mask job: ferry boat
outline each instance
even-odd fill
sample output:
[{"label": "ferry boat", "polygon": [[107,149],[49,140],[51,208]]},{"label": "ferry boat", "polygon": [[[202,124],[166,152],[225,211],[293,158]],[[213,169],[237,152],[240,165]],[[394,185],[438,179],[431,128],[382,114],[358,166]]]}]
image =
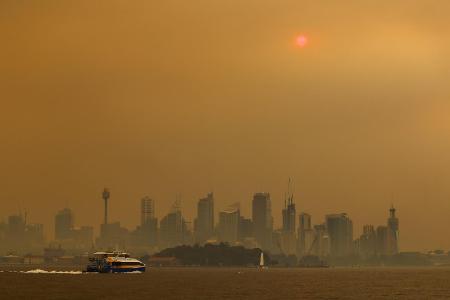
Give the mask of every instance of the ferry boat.
[{"label": "ferry boat", "polygon": [[120,273],[141,272],[145,272],[146,267],[145,264],[138,260],[130,257],[128,253],[116,252],[97,252],[92,255],[89,259],[89,263],[86,269],[86,272],[111,273]]}]

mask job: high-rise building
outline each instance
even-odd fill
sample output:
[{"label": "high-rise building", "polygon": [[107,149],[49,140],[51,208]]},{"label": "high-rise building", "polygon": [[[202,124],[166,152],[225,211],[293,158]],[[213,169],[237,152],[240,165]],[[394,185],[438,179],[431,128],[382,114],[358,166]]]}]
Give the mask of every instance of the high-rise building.
[{"label": "high-rise building", "polygon": [[26,227],[26,239],[28,243],[36,245],[39,244],[43,244],[44,240],[44,231],[43,224],[39,224],[33,223],[35,224],[27,224]]},{"label": "high-rise building", "polygon": [[96,243],[100,247],[106,249],[110,248],[110,249],[118,247],[123,249],[127,248],[130,242],[130,237],[129,230],[126,228],[121,226],[121,222],[109,222],[106,224],[101,224],[101,229],[100,227],[101,234]]},{"label": "high-rise building", "polygon": [[251,219],[250,218],[246,218],[242,216],[240,216],[239,233],[239,240],[241,240],[241,241],[248,238],[252,238],[254,237],[253,230],[253,224]]},{"label": "high-rise building", "polygon": [[189,244],[191,240],[191,232],[189,231],[188,224],[183,217],[180,209],[176,203],[171,212],[161,219],[160,224],[160,240],[159,240],[161,248],[173,247],[185,244]]},{"label": "high-rise building", "polygon": [[[330,253],[330,240],[327,228],[325,224],[314,225],[314,241],[313,241],[311,249],[313,249],[312,254],[316,255],[320,257],[327,257]],[[308,241],[305,243],[308,244]]]},{"label": "high-rise building", "polygon": [[360,255],[364,258],[368,258],[372,257],[376,255],[376,251],[377,237],[375,229],[373,225],[364,225],[363,228],[363,234],[360,236],[359,241],[359,251]]},{"label": "high-rise building", "polygon": [[387,255],[388,253],[388,227],[386,226],[378,226],[376,232],[376,250],[378,255]]},{"label": "high-rise building", "polygon": [[239,234],[240,212],[239,207],[233,206],[219,213],[218,236],[220,241],[232,244],[237,242],[239,238]]},{"label": "high-rise building", "polygon": [[296,211],[295,204],[292,197],[289,197],[287,201],[285,202],[285,206],[282,212],[283,225],[282,229],[284,232],[295,233],[296,229],[295,227],[296,225]]},{"label": "high-rise building", "polygon": [[147,246],[154,247],[157,245],[158,237],[158,221],[155,216],[155,212],[154,201],[148,197],[144,197],[141,201],[141,225],[137,227],[135,231],[132,232],[132,244],[136,246]]},{"label": "high-rise building", "polygon": [[74,216],[72,210],[68,208],[64,208],[66,209],[61,210],[56,214],[55,219],[55,239],[58,240],[62,240],[69,239],[73,238],[72,233],[72,231],[74,227]]},{"label": "high-rise building", "polygon": [[18,251],[29,251],[32,247],[37,246],[41,246],[44,242],[44,235],[43,224],[27,223],[27,214],[22,215],[21,213],[17,215],[12,215],[8,217],[8,224],[0,224],[0,232],[0,240],[3,236],[4,242],[1,242],[6,245],[8,249],[14,249]]},{"label": "high-rise building", "polygon": [[197,217],[194,221],[194,229],[195,241],[198,243],[203,243],[209,239],[214,235],[214,200],[213,193],[208,193],[206,197],[199,199],[197,206]]},{"label": "high-rise building", "polygon": [[299,215],[298,238],[298,255],[299,257],[305,255],[309,253],[314,238],[314,234],[312,229],[311,220],[311,215],[308,214],[303,212]]},{"label": "high-rise building", "polygon": [[399,221],[395,214],[396,213],[396,209],[392,206],[390,209],[390,215],[388,219],[387,226],[388,230],[387,235],[387,254],[389,255],[393,255],[398,253],[398,248],[399,226]]},{"label": "high-rise building", "polygon": [[336,257],[341,257],[351,255],[353,251],[353,226],[352,222],[345,212],[340,214],[331,214],[326,216],[326,226],[329,238],[330,244],[330,255]]},{"label": "high-rise building", "polygon": [[73,230],[73,237],[74,241],[78,246],[78,248],[88,249],[88,248],[92,247],[94,238],[94,230],[92,226],[82,226]]},{"label": "high-rise building", "polygon": [[7,237],[10,241],[14,241],[20,243],[24,241],[25,235],[26,226],[26,222],[22,215],[12,215],[8,217],[8,224]]},{"label": "high-rise building", "polygon": [[289,193],[285,202],[285,206],[282,212],[283,225],[281,235],[281,248],[283,253],[287,255],[292,255],[296,254],[297,250],[296,231],[296,211],[295,204],[293,200],[293,195]]},{"label": "high-rise building", "polygon": [[253,229],[255,237],[260,247],[264,250],[270,250],[272,247],[273,217],[272,216],[270,194],[268,193],[255,193],[253,198],[252,205],[252,213]]},{"label": "high-rise building", "polygon": [[153,219],[154,219],[155,214],[154,209],[154,201],[150,198],[147,196],[141,199],[141,225],[145,225],[146,224]]},{"label": "high-rise building", "polygon": [[0,222],[0,242],[3,242],[4,239],[5,241],[7,229],[7,225],[4,221]]}]

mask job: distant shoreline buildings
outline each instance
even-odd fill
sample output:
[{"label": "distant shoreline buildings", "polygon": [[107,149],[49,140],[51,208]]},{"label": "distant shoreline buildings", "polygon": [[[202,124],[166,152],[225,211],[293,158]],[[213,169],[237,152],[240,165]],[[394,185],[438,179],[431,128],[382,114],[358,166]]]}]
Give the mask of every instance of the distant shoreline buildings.
[{"label": "distant shoreline buildings", "polygon": [[[126,229],[118,222],[111,222],[108,218],[108,208],[111,194],[106,188],[101,195],[104,203],[104,216],[99,236],[95,239],[93,227],[89,226],[76,227],[74,215],[70,208],[59,210],[55,216],[55,239],[51,244],[78,253],[95,249],[131,249],[141,253],[153,253],[169,247],[211,243],[227,243],[231,245],[241,245],[247,248],[259,248],[276,255],[295,256],[299,258],[312,255],[322,258],[343,258],[355,256],[366,258],[377,256],[392,256],[399,252],[399,221],[396,215],[396,209],[392,206],[389,210],[389,216],[385,226],[364,225],[362,235],[354,239],[352,219],[344,213],[326,215],[323,223],[313,224],[311,215],[306,212],[297,213],[293,194],[289,187],[281,213],[282,219],[282,227],[274,230],[271,198],[269,193],[254,193],[252,201],[252,214],[250,219],[241,215],[239,203],[231,204],[228,208],[218,212],[218,221],[215,217],[214,194],[209,193],[197,202],[197,214],[192,224],[186,220],[181,211],[179,198],[177,199],[169,212],[159,222],[155,215],[155,201],[147,196],[140,200],[140,225],[133,230]],[[7,223],[0,223],[0,251],[14,251],[21,250],[28,251],[45,245],[42,224],[27,224],[26,217],[19,215],[9,217]]]}]

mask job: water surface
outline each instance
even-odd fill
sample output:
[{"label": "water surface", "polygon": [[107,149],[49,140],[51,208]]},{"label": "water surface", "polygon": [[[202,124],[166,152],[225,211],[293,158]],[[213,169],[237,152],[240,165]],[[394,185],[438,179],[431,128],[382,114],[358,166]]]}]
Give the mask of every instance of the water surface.
[{"label": "water surface", "polygon": [[269,270],[218,268],[162,268],[160,269],[149,269],[145,274],[80,274],[76,272],[70,273],[56,273],[34,272],[30,273],[0,272],[0,283],[1,299],[197,299],[353,299],[450,299],[450,268],[344,268],[316,269],[267,269]]}]

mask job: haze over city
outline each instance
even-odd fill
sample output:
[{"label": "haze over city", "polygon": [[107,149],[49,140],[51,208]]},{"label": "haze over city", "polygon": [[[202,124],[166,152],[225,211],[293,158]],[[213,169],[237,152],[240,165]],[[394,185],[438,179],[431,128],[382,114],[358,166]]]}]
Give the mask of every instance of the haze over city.
[{"label": "haze over city", "polygon": [[449,85],[450,55],[449,1],[353,1],[322,3],[315,1],[200,1],[107,1],[111,5],[100,5],[101,1],[47,1],[45,6],[41,2],[1,1],[0,6],[1,73],[0,148],[0,219],[27,209],[29,221],[45,224],[47,239],[53,239],[53,221],[56,213],[67,206],[73,209],[77,224],[95,225],[97,232],[103,217],[101,193],[106,186],[111,190],[110,219],[133,229],[140,221],[139,208],[141,197],[148,196],[155,200],[156,215],[160,218],[168,213],[177,194],[181,194],[183,215],[193,221],[198,199],[213,190],[217,212],[236,202],[241,202],[241,214],[250,218],[252,197],[255,192],[270,192],[275,227],[281,227],[281,215],[288,178],[292,178],[297,212],[308,212],[316,223],[323,222],[325,214],[347,212],[353,221],[356,237],[364,224],[385,224],[389,207],[394,203],[401,223],[399,246],[401,250],[449,249],[450,201]]}]

